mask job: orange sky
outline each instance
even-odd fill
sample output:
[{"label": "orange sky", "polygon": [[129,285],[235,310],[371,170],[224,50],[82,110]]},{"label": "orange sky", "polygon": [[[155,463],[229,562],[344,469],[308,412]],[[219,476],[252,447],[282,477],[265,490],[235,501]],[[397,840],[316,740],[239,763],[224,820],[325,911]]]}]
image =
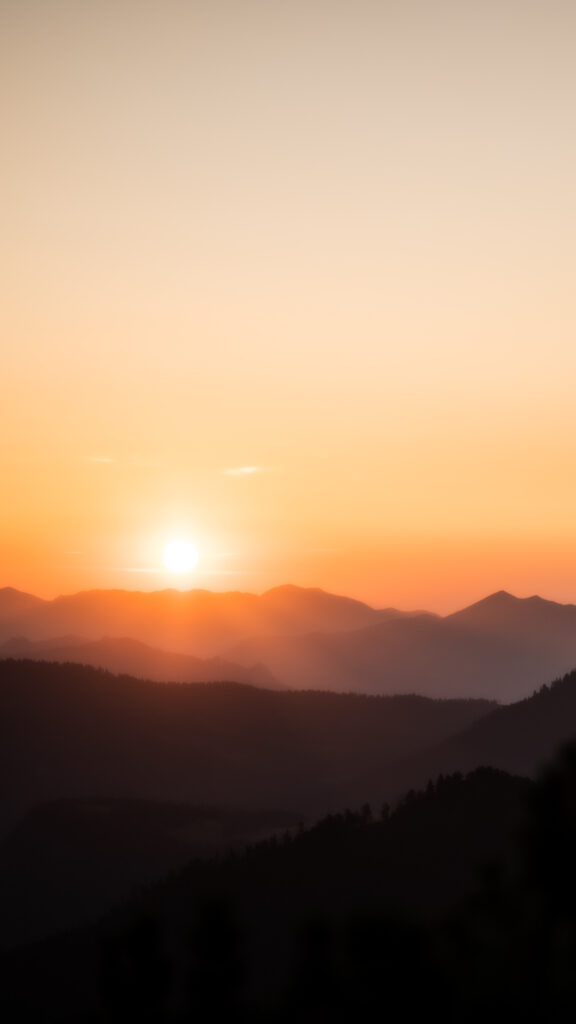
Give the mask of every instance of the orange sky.
[{"label": "orange sky", "polygon": [[[91,587],[197,586],[258,591],[282,582],[324,586],[378,603],[449,610],[498,588],[576,601],[576,366],[574,282],[576,143],[574,132],[576,6],[567,0],[404,0],[209,0],[5,0],[0,7],[0,63],[4,157],[0,246],[2,344],[0,582],[48,595]],[[161,547],[174,536],[188,536],[199,548],[198,568],[186,579],[162,572]]]}]

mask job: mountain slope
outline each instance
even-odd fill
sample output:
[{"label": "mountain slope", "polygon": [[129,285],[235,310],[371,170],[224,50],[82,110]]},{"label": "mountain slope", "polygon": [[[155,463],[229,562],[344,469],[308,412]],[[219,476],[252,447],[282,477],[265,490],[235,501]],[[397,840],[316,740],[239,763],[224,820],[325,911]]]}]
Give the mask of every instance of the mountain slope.
[{"label": "mountain slope", "polygon": [[390,796],[398,795],[398,787],[403,790],[424,784],[426,780],[441,773],[472,770],[484,764],[522,776],[533,776],[551,759],[558,748],[576,739],[576,670],[549,685],[545,686],[531,697],[510,705],[494,709],[480,721],[473,723],[459,734],[448,738],[432,749],[416,755],[397,765],[393,780],[390,774],[386,784]]},{"label": "mountain slope", "polygon": [[62,637],[49,640],[32,642],[23,638],[14,638],[0,645],[0,659],[19,658],[47,661],[71,662],[105,669],[115,673],[125,673],[158,682],[205,682],[226,680],[269,688],[274,688],[276,684],[273,675],[262,666],[246,667],[218,658],[202,659],[157,649],[132,639],[109,637],[92,642],[80,637]]},{"label": "mountain slope", "polygon": [[[449,958],[443,965],[440,951],[456,942],[456,936],[433,934],[436,941],[424,942],[425,928],[439,929],[438,919],[475,891],[481,871],[490,863],[515,864],[514,833],[524,818],[524,803],[532,784],[486,769],[469,776],[446,779],[409,801],[386,820],[372,820],[366,810],[329,817],[305,833],[261,844],[241,855],[219,862],[193,864],[138,896],[95,928],[56,937],[4,958],[0,1003],[6,1011],[11,998],[35,1020],[42,1011],[61,1021],[81,1019],[84,1003],[101,1010],[96,1020],[124,1019],[127,1006],[142,1018],[166,1021],[206,1019],[217,1009],[228,1010],[232,1019],[339,1021],[376,1019],[383,999],[395,1018],[419,1019],[434,1009],[450,1010],[447,988],[438,989],[438,968],[449,973]],[[468,1018],[461,1010],[448,1021]]]},{"label": "mountain slope", "polygon": [[528,598],[518,598],[505,591],[499,591],[475,603],[446,617],[445,621],[452,624],[465,625],[472,628],[480,628],[510,634],[517,632],[524,634],[529,630],[536,630],[540,634],[546,634],[551,641],[569,635],[571,631],[576,631],[576,605],[560,603],[544,599],[536,595]]},{"label": "mountain slope", "polygon": [[284,685],[303,688],[313,686],[341,691],[384,693],[419,693],[435,697],[468,696],[510,701],[525,697],[551,678],[569,671],[576,663],[576,607],[545,601],[539,598],[521,599],[500,593],[446,618],[419,615],[382,622],[349,633],[331,634],[316,633],[298,637],[257,637],[231,647],[227,656],[244,664],[263,662]]},{"label": "mountain slope", "polygon": [[311,692],[295,693],[257,689],[237,684],[159,684],[109,674],[83,666],[0,660],[0,827],[8,828],[35,803],[67,797],[84,799],[139,798],[256,809],[276,807],[314,816],[349,803],[361,803],[376,788],[379,797],[387,764],[426,748],[457,732],[493,707],[485,702],[436,702],[414,697],[384,698]]},{"label": "mountain slope", "polygon": [[23,592],[11,587],[0,588],[0,626],[2,630],[11,628],[11,623],[16,623],[23,617],[31,614],[35,611],[39,612],[49,603],[31,594]]},{"label": "mountain slope", "polygon": [[298,826],[298,818],[285,812],[236,812],[213,807],[134,800],[102,800],[59,800],[35,806],[0,846],[0,946],[27,941],[55,930],[71,927],[101,915],[128,896],[136,888],[148,884],[197,858],[220,856],[260,840],[273,833]]}]

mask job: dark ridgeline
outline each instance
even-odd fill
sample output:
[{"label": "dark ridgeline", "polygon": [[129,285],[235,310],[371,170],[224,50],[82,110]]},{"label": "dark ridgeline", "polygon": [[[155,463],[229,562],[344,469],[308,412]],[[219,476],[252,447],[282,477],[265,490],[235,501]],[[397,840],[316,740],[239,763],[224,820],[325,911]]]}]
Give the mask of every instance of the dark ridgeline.
[{"label": "dark ridgeline", "polygon": [[3,831],[37,802],[65,798],[144,798],[255,809],[278,808],[312,818],[379,795],[390,763],[438,743],[490,712],[494,705],[481,701],[434,701],[416,696],[391,698],[311,692],[275,692],[232,683],[183,685],[152,683],[77,665],[7,660],[0,663],[0,805]]},{"label": "dark ridgeline", "polygon": [[401,790],[422,785],[427,778],[456,771],[468,771],[480,765],[489,765],[515,774],[534,776],[560,747],[576,738],[576,670],[548,685],[544,685],[530,698],[498,708],[455,735],[444,740],[433,749],[418,753],[395,766],[395,772],[388,791],[394,796],[399,785]]},{"label": "dark ridgeline", "polygon": [[4,834],[35,803],[63,798],[164,800],[256,810],[278,809],[310,819],[367,801],[395,800],[411,787],[420,787],[437,774],[489,765],[518,774],[531,775],[576,733],[576,686],[574,673],[523,701],[502,708],[476,701],[434,701],[417,696],[391,698],[311,692],[274,692],[231,683],[182,685],[156,684],[75,665],[0,661],[0,822]]},{"label": "dark ridgeline", "polygon": [[[573,878],[576,849],[576,750],[570,747],[538,783],[506,773],[534,775],[564,741],[576,737],[576,671],[514,705],[498,707],[482,702],[262,690],[234,683],[181,685],[152,683],[77,665],[8,660],[0,663],[0,805],[6,838],[0,849],[0,897],[5,946],[110,912],[101,922],[13,949],[0,956],[0,1012],[6,1020],[124,1022],[128,1017],[170,1024],[221,1013],[248,1020],[366,1020],[384,1012],[409,1019],[434,1012],[450,1022],[495,1020],[562,1021],[576,1012],[576,890]],[[325,815],[316,827],[300,829],[297,820]],[[131,889],[169,875],[126,902]]]},{"label": "dark ridgeline", "polygon": [[245,812],[214,807],[134,799],[68,799],[37,804],[19,823],[0,845],[0,948],[22,943],[99,918],[133,891],[200,857],[212,857],[245,847],[275,833],[297,828],[298,817],[287,812],[261,811]]},{"label": "dark ridgeline", "polygon": [[450,1023],[521,1020],[552,1023],[572,1019],[575,1012],[576,905],[575,864],[576,748],[571,747],[536,784],[489,768],[442,778],[421,792],[409,794],[391,815],[386,807],[374,815],[369,807],[330,816],[308,831],[281,836],[219,861],[196,863],[144,892],[91,929],[65,934],[4,955],[0,960],[0,1007],[7,1020],[123,1022],[127,1017],[169,1024],[228,1014],[239,1020],[367,1021],[379,1016],[410,1020],[434,1016]]},{"label": "dark ridgeline", "polygon": [[220,852],[342,807],[343,802],[358,803],[380,790],[379,777],[396,757],[428,747],[492,710],[490,703],[469,701],[435,702],[422,698],[375,698],[323,693],[281,693],[235,684],[156,684],[76,665],[8,660],[0,663],[0,852],[0,945],[30,939],[54,929],[79,923],[111,906],[129,891],[198,855]]}]

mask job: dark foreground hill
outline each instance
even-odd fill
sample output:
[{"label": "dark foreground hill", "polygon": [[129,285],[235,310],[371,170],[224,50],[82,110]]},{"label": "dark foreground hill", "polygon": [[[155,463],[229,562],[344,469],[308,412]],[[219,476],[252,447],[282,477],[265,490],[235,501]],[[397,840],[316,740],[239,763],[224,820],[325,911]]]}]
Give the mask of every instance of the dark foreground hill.
[{"label": "dark foreground hill", "polygon": [[[128,797],[187,799],[202,789],[228,795],[227,803],[288,807],[277,795],[301,796],[311,816],[318,804],[337,810],[307,832],[292,827],[297,815],[282,813],[275,820],[290,823],[279,837],[219,861],[196,862],[135,897],[95,927],[58,936],[0,956],[0,1014],[7,1020],[118,1022],[131,1019],[170,1024],[222,1015],[236,1020],[369,1021],[382,1014],[410,1020],[433,1015],[449,1023],[524,1020],[540,1024],[572,1019],[576,1011],[573,977],[576,958],[576,751],[573,746],[536,784],[484,765],[506,762],[532,774],[576,728],[576,671],[515,706],[491,709],[461,702],[262,691],[234,684],[181,686],[148,683],[76,666],[7,661],[0,666],[0,776],[5,819],[33,801],[64,795],[78,799],[37,808],[6,841],[4,865],[14,871],[5,932],[26,918],[35,933],[79,917],[58,915],[75,901],[90,915],[108,907],[97,862],[127,886],[184,838],[175,819],[195,812],[151,803],[149,821]],[[391,812],[381,801],[413,784],[424,788],[409,792]],[[445,730],[466,712],[469,717],[450,739]],[[109,832],[93,819],[102,811],[113,819]],[[64,907],[54,906],[53,877],[57,877]],[[464,779],[461,774],[437,775],[483,763]],[[369,799],[374,810],[341,811]],[[82,888],[92,883],[97,898],[91,903]],[[26,884],[26,863],[34,884]]]},{"label": "dark foreground hill", "polygon": [[447,1022],[558,1021],[572,1019],[576,1006],[572,967],[576,950],[576,888],[572,879],[575,852],[576,754],[572,750],[537,784],[488,769],[442,779],[405,799],[391,816],[373,818],[368,808],[329,817],[307,832],[270,841],[222,861],[194,864],[145,892],[94,928],[61,936],[6,955],[0,960],[0,1008],[8,1020],[108,1021],[143,1020],[166,1024],[217,1017],[238,1020],[311,1022],[438,1017]]},{"label": "dark foreground hill", "polygon": [[69,799],[36,805],[0,845],[0,948],[20,943],[99,918],[116,904],[122,902],[136,889],[152,882],[196,858],[220,855],[244,848],[274,833],[296,828],[299,820],[286,812],[243,812],[211,807],[140,800],[75,800]]},{"label": "dark foreground hill", "polygon": [[315,692],[267,691],[237,684],[156,684],[80,666],[21,661],[0,661],[0,823],[4,834],[35,803],[63,799],[146,799],[255,810],[277,808],[309,819],[343,806],[397,799],[407,789],[421,786],[440,773],[470,770],[485,765],[532,777],[561,744],[576,738],[576,671],[524,700],[504,707],[470,701],[437,701],[411,696],[389,698]]},{"label": "dark foreground hill", "polygon": [[419,753],[395,766],[395,777],[388,776],[386,787],[390,796],[395,796],[399,790],[422,785],[430,777],[455,771],[469,771],[481,765],[489,765],[509,772],[533,777],[562,745],[576,739],[576,670],[549,685],[545,685],[530,698],[496,709],[457,735],[448,738],[433,749]]},{"label": "dark foreground hill", "polygon": [[382,698],[312,692],[276,692],[235,684],[156,684],[80,666],[9,660],[0,662],[0,826],[4,832],[36,803],[64,798],[165,800],[248,809],[277,808],[311,817],[369,798],[374,789],[381,791],[391,763],[456,733],[492,709],[487,702],[433,701],[417,697]]}]

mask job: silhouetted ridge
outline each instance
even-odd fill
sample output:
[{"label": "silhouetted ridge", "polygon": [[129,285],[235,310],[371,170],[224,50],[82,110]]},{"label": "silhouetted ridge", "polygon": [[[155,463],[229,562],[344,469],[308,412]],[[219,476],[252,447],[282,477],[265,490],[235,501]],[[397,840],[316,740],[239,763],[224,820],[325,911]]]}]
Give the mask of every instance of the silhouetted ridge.
[{"label": "silhouetted ridge", "polygon": [[446,621],[484,624],[491,623],[502,629],[515,624],[520,624],[527,628],[539,625],[570,622],[573,626],[576,621],[576,605],[560,603],[544,599],[536,595],[525,598],[519,598],[503,590],[495,593],[469,606],[446,617]]},{"label": "silhouetted ridge", "polygon": [[24,658],[36,660],[70,662],[104,668],[117,673],[126,673],[155,681],[176,682],[209,682],[225,678],[273,689],[278,685],[272,674],[262,665],[242,666],[221,658],[202,659],[156,648],[128,637],[112,636],[90,641],[83,637],[72,636],[54,638],[42,641],[31,641],[25,638],[13,638],[0,645],[0,658]]},{"label": "silhouetted ridge", "polygon": [[240,850],[274,832],[294,828],[298,823],[297,817],[285,811],[249,812],[179,803],[129,799],[67,800],[45,802],[35,806],[0,846],[0,947],[19,943],[100,917],[117,903],[124,901],[136,888],[150,883],[195,859],[212,857]]},{"label": "silhouetted ridge", "polygon": [[[576,951],[576,899],[574,892],[576,753],[568,751],[538,786],[506,773],[534,775],[562,743],[576,737],[576,670],[542,687],[531,697],[502,708],[470,702],[263,690],[231,682],[189,685],[155,683],[70,664],[7,660],[0,663],[0,807],[5,828],[16,825],[0,851],[0,884],[5,942],[44,931],[109,906],[112,882],[124,890],[152,876],[138,875],[132,864],[175,868],[190,839],[164,801],[224,806],[223,818],[248,813],[258,823],[263,807],[280,807],[280,834],[221,861],[197,860],[135,898],[98,927],[6,955],[0,963],[0,1009],[5,1019],[77,1021],[88,998],[96,1022],[123,1019],[136,1008],[145,1020],[154,991],[154,1019],[169,1024],[214,1013],[214,1001],[230,1015],[255,1015],[285,1024],[287,1015],[310,1021],[372,1019],[385,980],[388,1009],[412,1019],[442,1008],[447,1020],[483,1023],[511,1004],[529,1021],[562,1020]],[[531,990],[535,951],[555,972],[536,972],[540,988]],[[299,833],[293,823],[325,814],[317,826]],[[523,797],[534,792],[526,813]],[[558,955],[558,935],[567,954]]]},{"label": "silhouetted ridge", "polygon": [[[422,940],[446,912],[472,893],[487,863],[501,860],[514,866],[514,832],[524,820],[523,803],[531,783],[484,769],[465,779],[457,775],[430,784],[424,793],[408,795],[393,815],[374,813],[367,807],[330,816],[301,834],[288,831],[219,862],[195,862],[142,895],[102,923],[98,930],[75,934],[73,944],[64,937],[11,956],[0,999],[8,1000],[22,969],[33,979],[40,965],[51,982],[40,998],[68,1021],[88,991],[103,1016],[147,989],[149,976],[168,956],[170,968],[157,994],[156,1019],[169,1021],[204,1014],[224,997],[229,1012],[261,1013],[264,1020],[285,1020],[280,1007],[287,1007],[302,1020],[321,1020],[327,1011],[339,1021],[349,1020],[354,1005],[365,1009],[382,995],[383,976],[390,1008],[414,1010],[414,999],[434,1002],[435,987],[420,988],[423,978],[433,979],[440,965],[429,960],[436,945]],[[39,991],[33,984],[24,994],[25,1006],[38,1005]],[[132,964],[139,982],[136,993],[126,964]],[[419,985],[405,986],[411,971],[417,969]],[[70,984],[61,984],[64,971],[73,977]]]},{"label": "silhouetted ridge", "polygon": [[559,747],[576,739],[576,669],[550,684],[545,684],[530,697],[511,705],[494,709],[480,721],[473,723],[459,734],[442,741],[436,748],[416,755],[405,762],[396,765],[396,777],[389,792],[396,793],[398,784],[405,787],[422,785],[426,779],[442,772],[469,771],[481,765],[489,765],[519,775],[534,776]]},{"label": "silhouetted ridge", "polygon": [[278,807],[311,816],[371,797],[382,787],[381,777],[396,758],[421,750],[458,731],[493,707],[486,702],[434,701],[417,697],[385,698],[315,692],[287,692],[258,689],[237,684],[159,684],[70,664],[8,660],[0,662],[0,747],[3,769],[0,775],[0,824],[5,827],[36,802],[64,797],[93,798],[131,797],[237,806],[247,809]]}]

